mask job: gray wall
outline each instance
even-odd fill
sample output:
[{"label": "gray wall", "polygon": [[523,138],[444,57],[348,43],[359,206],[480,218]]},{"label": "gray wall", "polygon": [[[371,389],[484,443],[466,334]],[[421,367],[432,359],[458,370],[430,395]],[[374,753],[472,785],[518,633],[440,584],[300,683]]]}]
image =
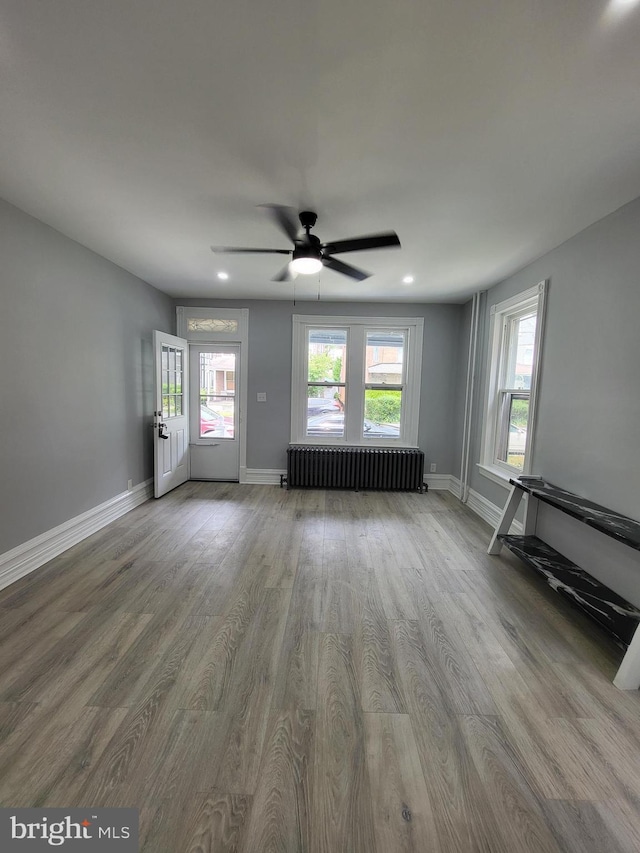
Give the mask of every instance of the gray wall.
[{"label": "gray wall", "polygon": [[0,200],[0,428],[1,432],[0,525],[0,554],[125,491],[130,478],[136,485],[153,475],[152,438],[148,415],[151,410],[151,332],[154,328],[174,332],[175,318],[172,300],[145,283],[8,204]]},{"label": "gray wall", "polygon": [[[419,445],[425,452],[427,464],[436,463],[438,473],[452,473],[457,462],[454,451],[456,431],[455,408],[457,401],[455,390],[458,373],[458,346],[463,307],[459,305],[364,303],[297,302],[294,306],[292,301],[263,301],[180,299],[175,304],[201,306],[238,307],[249,309],[249,331],[247,467],[261,469],[281,469],[286,467],[286,449],[290,434],[292,314],[310,314],[380,316],[412,316],[424,318],[424,334]],[[260,391],[267,391],[267,403],[257,403],[256,394]]]},{"label": "gray wall", "polygon": [[[640,521],[640,325],[640,198],[608,216],[489,291],[484,304],[478,410],[485,402],[489,307],[546,279],[550,279],[539,394],[538,422],[533,453],[533,471],[552,482]],[[543,538],[640,606],[640,558],[637,553],[550,509],[542,509],[539,528]],[[470,486],[497,505],[503,505],[507,492],[481,476],[474,465]],[[479,461],[481,421],[475,418],[473,460]]]}]

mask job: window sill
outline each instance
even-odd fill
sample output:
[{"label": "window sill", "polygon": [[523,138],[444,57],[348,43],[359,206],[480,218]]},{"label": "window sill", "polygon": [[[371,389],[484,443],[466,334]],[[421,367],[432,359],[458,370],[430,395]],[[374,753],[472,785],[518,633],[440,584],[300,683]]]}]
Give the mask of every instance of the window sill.
[{"label": "window sill", "polygon": [[490,467],[477,463],[477,467],[480,474],[495,483],[505,488],[510,488],[509,480],[518,476],[518,472],[510,473],[496,467]]},{"label": "window sill", "polygon": [[360,447],[364,448],[369,447],[374,447],[392,449],[392,448],[409,449],[419,449],[416,444],[411,444],[401,443],[397,440],[392,442],[385,442],[373,440],[359,441],[349,443],[345,441],[326,439],[315,439],[310,437],[305,439],[292,439],[288,444],[298,446],[306,446],[348,448]]}]

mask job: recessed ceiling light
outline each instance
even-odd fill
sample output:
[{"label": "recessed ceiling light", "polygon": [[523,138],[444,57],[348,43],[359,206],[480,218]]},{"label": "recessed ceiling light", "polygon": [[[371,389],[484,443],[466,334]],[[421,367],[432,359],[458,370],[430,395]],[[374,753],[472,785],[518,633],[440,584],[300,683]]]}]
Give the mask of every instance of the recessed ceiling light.
[{"label": "recessed ceiling light", "polygon": [[638,4],[638,0],[610,0],[607,8],[603,16],[604,20],[607,21],[612,22],[623,17],[625,14],[630,12]]},{"label": "recessed ceiling light", "polygon": [[414,277],[411,275],[407,275],[403,277],[402,282],[404,284],[412,284],[414,281]]},{"label": "recessed ceiling light", "polygon": [[217,273],[217,278],[221,280],[227,280],[229,277],[228,273],[222,271]]}]

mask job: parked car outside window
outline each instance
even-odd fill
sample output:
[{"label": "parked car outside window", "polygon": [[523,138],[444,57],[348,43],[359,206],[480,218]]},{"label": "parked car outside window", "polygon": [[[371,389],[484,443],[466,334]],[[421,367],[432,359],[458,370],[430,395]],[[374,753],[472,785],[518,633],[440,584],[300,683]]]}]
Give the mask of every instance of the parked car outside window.
[{"label": "parked car outside window", "polygon": [[307,411],[309,417],[325,413],[333,413],[342,411],[338,400],[330,398],[317,397],[315,398],[308,398],[307,403]]},{"label": "parked car outside window", "polygon": [[215,436],[220,437],[225,435],[225,423],[223,415],[202,404],[200,408],[200,437],[208,436],[207,437]]},{"label": "parked car outside window", "polygon": [[[344,435],[344,412],[318,415],[307,419],[307,435],[334,437],[340,437]],[[365,419],[363,425],[363,436],[367,438],[399,438],[400,432],[399,427],[393,425],[381,424]]]}]

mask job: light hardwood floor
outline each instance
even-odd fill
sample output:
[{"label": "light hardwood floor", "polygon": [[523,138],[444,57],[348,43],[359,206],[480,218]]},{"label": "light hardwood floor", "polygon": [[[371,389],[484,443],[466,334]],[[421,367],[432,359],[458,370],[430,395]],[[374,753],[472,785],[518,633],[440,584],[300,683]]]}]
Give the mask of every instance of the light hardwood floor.
[{"label": "light hardwood floor", "polygon": [[284,490],[271,486],[189,483],[159,501],[149,501],[0,594],[0,804],[16,806],[128,806],[140,809],[141,849],[150,853],[406,853],[616,853],[640,850],[640,694],[619,692],[609,682],[622,655],[592,624],[573,611],[512,556],[490,557],[484,553],[492,531],[450,495]]}]

